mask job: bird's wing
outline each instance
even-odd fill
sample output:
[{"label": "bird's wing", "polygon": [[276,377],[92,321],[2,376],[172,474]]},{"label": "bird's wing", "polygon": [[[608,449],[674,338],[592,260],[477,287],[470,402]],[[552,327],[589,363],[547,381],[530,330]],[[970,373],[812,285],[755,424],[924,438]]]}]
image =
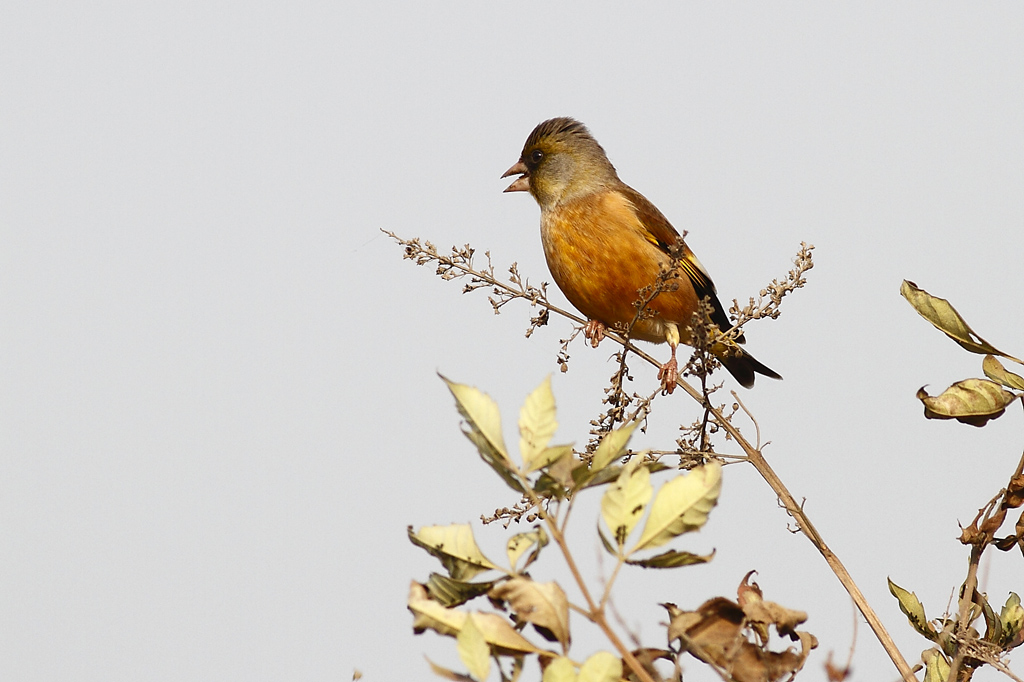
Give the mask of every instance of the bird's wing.
[{"label": "bird's wing", "polygon": [[[621,190],[633,206],[634,211],[645,232],[644,237],[663,252],[669,255],[671,247],[682,241],[682,238],[661,211],[641,194],[630,187],[624,185]],[[730,329],[732,325],[719,299],[713,282],[704,267],[690,248],[683,242],[683,252],[679,263],[694,288],[698,298],[709,297],[713,310],[710,319],[723,331]],[[743,342],[742,335],[737,340]]]}]

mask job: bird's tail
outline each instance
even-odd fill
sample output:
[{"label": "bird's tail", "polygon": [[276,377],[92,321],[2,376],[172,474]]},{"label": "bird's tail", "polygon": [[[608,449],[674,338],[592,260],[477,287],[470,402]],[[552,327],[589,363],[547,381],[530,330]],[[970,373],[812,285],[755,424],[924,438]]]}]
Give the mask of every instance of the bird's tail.
[{"label": "bird's tail", "polygon": [[782,379],[781,375],[760,362],[738,345],[731,343],[729,347],[714,348],[713,351],[716,356],[735,379],[745,388],[750,388],[754,385],[756,373],[775,379]]}]

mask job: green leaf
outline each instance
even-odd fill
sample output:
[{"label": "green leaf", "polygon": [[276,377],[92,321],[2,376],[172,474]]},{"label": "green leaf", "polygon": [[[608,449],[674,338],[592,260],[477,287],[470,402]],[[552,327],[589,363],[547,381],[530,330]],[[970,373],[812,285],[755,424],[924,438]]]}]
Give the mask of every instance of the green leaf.
[{"label": "green leaf", "polygon": [[1009,388],[1019,390],[1024,390],[1024,377],[1008,371],[993,355],[986,355],[983,361],[983,371],[988,378]]},{"label": "green leaf", "polygon": [[1024,364],[1021,360],[1000,351],[976,334],[947,300],[929,294],[910,281],[904,280],[901,286],[901,294],[914,308],[922,316],[950,338],[967,350],[976,353],[997,355]]},{"label": "green leaf", "polygon": [[651,512],[640,539],[630,552],[661,546],[680,534],[699,529],[706,523],[709,512],[716,504],[721,488],[721,463],[712,461],[672,480],[662,486],[651,507]]},{"label": "green leaf", "polygon": [[417,533],[410,525],[407,530],[410,541],[414,544],[421,547],[441,561],[451,578],[462,581],[470,579],[476,575],[487,570],[499,568],[483,555],[476,543],[469,524],[453,524],[448,526],[430,526],[421,528]]},{"label": "green leaf", "polygon": [[643,516],[647,505],[653,494],[653,488],[650,482],[650,472],[645,467],[639,466],[636,460],[625,466],[617,480],[609,486],[602,498],[601,507],[602,517],[620,547],[624,544],[627,537]]},{"label": "green leaf", "polygon": [[542,678],[542,682],[577,682],[577,677],[575,667],[570,659],[564,656],[560,656],[551,661],[545,669]]},{"label": "green leaf", "polygon": [[506,548],[511,570],[517,572],[516,565],[520,558],[532,547],[536,547],[530,555],[519,572],[523,571],[538,558],[540,550],[550,542],[543,526],[537,525],[533,531],[516,534],[508,540]]},{"label": "green leaf", "polygon": [[557,428],[555,400],[551,390],[551,378],[549,374],[545,379],[526,399],[520,410],[519,424],[520,440],[520,450],[524,464],[529,469],[539,469],[541,466],[534,466],[534,461],[548,445]]},{"label": "green leaf", "polygon": [[606,433],[595,451],[592,461],[591,472],[596,473],[618,458],[623,456],[633,433],[639,425],[640,421],[635,421]]},{"label": "green leaf", "polygon": [[891,594],[897,598],[901,611],[906,615],[911,625],[921,634],[928,639],[934,641],[937,635],[933,625],[929,623],[923,606],[915,593],[907,591],[894,583],[891,579],[887,579]]},{"label": "green leaf", "polygon": [[955,419],[960,422],[980,427],[989,421],[1002,415],[1008,405],[1014,401],[1017,397],[992,381],[981,379],[968,379],[953,384],[938,396],[930,396],[922,387],[915,396],[923,403],[925,417],[929,419]]},{"label": "green leaf", "polygon": [[708,555],[698,555],[687,552],[671,550],[647,559],[637,560],[630,559],[625,561],[628,564],[648,568],[673,568],[705,563],[709,562],[714,557],[714,552]]},{"label": "green leaf", "polygon": [[457,637],[457,649],[460,659],[475,679],[482,682],[489,676],[490,668],[490,648],[483,634],[472,618],[467,618]]},{"label": "green leaf", "polygon": [[588,658],[581,667],[576,682],[617,682],[622,678],[623,670],[621,658],[605,651],[599,651]]}]

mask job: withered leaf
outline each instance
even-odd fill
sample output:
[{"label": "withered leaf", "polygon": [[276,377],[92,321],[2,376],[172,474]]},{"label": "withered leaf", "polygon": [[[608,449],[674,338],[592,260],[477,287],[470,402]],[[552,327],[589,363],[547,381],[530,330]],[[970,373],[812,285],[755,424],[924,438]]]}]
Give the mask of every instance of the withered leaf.
[{"label": "withered leaf", "polygon": [[998,355],[1022,364],[1020,360],[1000,351],[976,334],[947,300],[934,296],[919,288],[912,282],[904,279],[900,292],[919,314],[964,348],[974,353]]},{"label": "withered leaf", "polygon": [[568,603],[566,595],[556,582],[538,583],[526,577],[514,577],[493,587],[489,595],[492,599],[507,601],[512,610],[520,620],[532,623],[540,631],[545,630],[552,635],[567,648],[570,640]]},{"label": "withered leaf", "polygon": [[674,550],[670,550],[663,553],[659,554],[647,559],[627,559],[625,563],[646,568],[654,568],[659,569],[674,568],[705,563],[709,562],[714,557],[715,551],[707,555],[699,555],[688,552]]},{"label": "withered leaf", "polygon": [[1002,415],[1008,405],[1018,397],[991,381],[980,379],[967,379],[954,384],[937,396],[931,396],[922,388],[917,393],[917,398],[923,402],[925,417],[929,419],[955,419],[960,422],[980,427],[989,421]]},{"label": "withered leaf", "polygon": [[808,633],[798,633],[801,644],[801,653],[791,649],[781,652],[774,652],[748,641],[743,634],[743,629],[748,623],[743,609],[737,604],[721,596],[707,601],[694,612],[685,612],[670,604],[665,605],[671,617],[668,633],[670,643],[678,639],[684,649],[696,657],[717,667],[736,682],[773,682],[800,670],[811,650],[818,645],[816,639]]},{"label": "withered leaf", "polygon": [[983,371],[987,377],[1009,388],[1019,390],[1024,390],[1024,377],[1008,371],[993,355],[986,355],[983,361]]}]

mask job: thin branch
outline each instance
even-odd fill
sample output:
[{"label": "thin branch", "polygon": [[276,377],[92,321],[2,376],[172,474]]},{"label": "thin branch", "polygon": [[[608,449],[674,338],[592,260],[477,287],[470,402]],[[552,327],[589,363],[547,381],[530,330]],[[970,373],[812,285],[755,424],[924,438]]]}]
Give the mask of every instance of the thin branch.
[{"label": "thin branch", "polygon": [[[878,617],[843,564],[826,543],[787,488],[756,447],[750,443],[720,410],[712,406],[710,410],[716,423],[737,442],[750,462],[773,490],[786,510],[796,522],[799,529],[818,550],[853,600],[900,673],[905,682],[917,682],[909,666]],[[416,260],[419,265],[438,260],[438,274],[446,278],[465,275],[480,278],[511,297],[529,300],[532,305],[540,305],[580,325],[587,323],[582,318],[552,305],[541,290],[528,291],[506,285],[494,279],[493,273],[476,270],[458,254],[455,258],[441,256],[428,241],[426,250],[418,240],[404,240],[387,232],[407,249],[404,257]],[[759,300],[742,309],[736,304],[729,310],[739,319],[730,333],[735,333],[749,319],[778,318],[778,306],[784,296],[804,284],[803,274],[812,267],[811,252],[812,246],[802,243],[794,267],[784,283],[775,281],[763,291]],[[654,682],[610,628],[600,611],[594,610],[595,620],[635,673],[646,682]],[[566,559],[574,578],[583,591],[589,606],[595,607],[557,525],[545,518]],[[654,358],[611,330],[606,336],[655,367],[662,366]],[[676,383],[703,407],[706,403],[705,396],[682,378]],[[446,276],[456,270],[462,274]],[[770,300],[764,304],[763,297]]]}]

